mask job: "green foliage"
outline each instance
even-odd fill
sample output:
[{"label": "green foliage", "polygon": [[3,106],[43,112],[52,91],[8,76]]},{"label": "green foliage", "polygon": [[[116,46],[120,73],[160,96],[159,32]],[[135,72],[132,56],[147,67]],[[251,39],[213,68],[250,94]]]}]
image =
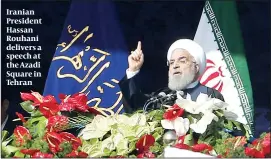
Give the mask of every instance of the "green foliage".
[{"label": "green foliage", "polygon": [[49,147],[48,143],[43,139],[41,138],[37,138],[33,140],[31,146],[28,148],[34,149],[38,149],[42,152],[44,153],[48,153],[49,151]]},{"label": "green foliage", "polygon": [[21,105],[21,106],[26,112],[31,113],[34,111],[34,106],[32,106],[33,102],[29,101],[25,101],[19,104]]},{"label": "green foliage", "polygon": [[[143,114],[135,113],[129,116],[120,115],[115,117],[109,118],[99,118],[99,124],[103,123],[108,125],[110,131],[102,131],[100,127],[95,127],[94,123],[88,126],[88,129],[93,130],[91,127],[92,126],[96,128],[94,132],[91,132],[93,137],[93,133],[99,133],[95,136],[99,136],[99,138],[92,138],[89,140],[83,142],[82,150],[88,153],[90,157],[107,157],[119,155],[123,156],[127,156],[132,157],[130,156],[136,153],[136,148],[135,146],[140,137],[146,134],[152,134],[155,138],[156,142],[152,149],[155,152],[159,154],[163,151],[163,146],[162,138],[164,130],[161,126],[160,122],[163,118],[163,110],[154,110],[147,114]],[[119,120],[115,124],[112,120]],[[93,120],[95,123],[98,119],[93,118]],[[83,135],[90,136],[87,134],[83,134]],[[85,133],[89,133],[86,130]],[[112,123],[111,125],[108,123]]]},{"label": "green foliage", "polygon": [[64,149],[63,150],[63,151],[57,153],[58,158],[63,158],[68,154],[72,152],[72,144],[68,142],[64,142],[60,144],[60,148]]},{"label": "green foliage", "polygon": [[[163,137],[165,130],[161,124],[165,110],[162,109],[158,110],[153,110],[145,114],[142,110],[137,111],[132,114],[124,114],[106,117],[100,115],[94,116],[88,113],[81,113],[71,112],[76,116],[69,116],[69,122],[70,126],[78,124],[85,126],[85,128],[78,134],[82,142],[82,146],[78,150],[86,152],[91,157],[101,157],[105,158],[113,156],[136,157],[138,153],[136,149],[136,144],[142,135],[150,134],[155,138],[155,142],[153,146],[150,147],[150,151],[158,158],[164,157],[163,150],[167,146],[163,141]],[[227,140],[234,137],[233,136],[223,131],[224,128],[231,130],[237,129],[243,131],[248,138],[248,127],[236,121],[227,120],[222,110],[216,110],[212,111],[216,116],[207,127],[206,131],[202,134],[197,134],[190,128],[184,139],[184,144],[191,146],[195,145],[194,141],[198,138],[198,143],[205,143],[211,145],[217,153],[222,155],[225,157],[247,157],[244,152],[244,146],[239,146],[234,142],[228,142]],[[29,130],[33,140],[28,140],[24,145],[20,146],[14,141],[14,134],[7,139],[8,133],[4,131],[2,133],[2,157],[13,157],[14,155],[18,157],[31,157],[21,153],[19,149],[38,149],[44,153],[50,153],[49,146],[44,137],[46,130],[47,119],[42,114],[39,110],[33,109],[32,102],[28,101],[21,103],[23,109],[31,114],[30,119],[23,125]],[[72,152],[72,144],[68,142],[64,142],[59,146],[64,150],[53,155],[57,158],[62,158]],[[190,124],[198,122],[204,116],[204,111],[197,114],[185,112],[182,118],[189,118]],[[264,134],[260,137],[263,138]]]}]

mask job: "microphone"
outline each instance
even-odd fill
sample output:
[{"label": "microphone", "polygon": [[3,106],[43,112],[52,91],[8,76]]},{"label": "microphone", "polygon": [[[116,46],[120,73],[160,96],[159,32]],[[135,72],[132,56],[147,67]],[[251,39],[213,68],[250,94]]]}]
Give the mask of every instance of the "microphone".
[{"label": "microphone", "polygon": [[160,100],[161,104],[162,104],[166,102],[171,101],[177,98],[177,95],[175,94],[167,94],[167,95],[158,99],[159,102]]},{"label": "microphone", "polygon": [[164,92],[160,92],[157,96],[150,98],[145,104],[143,108],[144,112],[146,111],[150,104],[155,104],[153,103],[159,102],[160,104],[164,103],[168,101],[170,101],[177,98],[177,97],[176,93],[173,93],[167,94]]},{"label": "microphone", "polygon": [[158,95],[153,97],[148,100],[149,101],[154,101],[158,99],[166,96],[166,93],[164,92],[160,92]]}]

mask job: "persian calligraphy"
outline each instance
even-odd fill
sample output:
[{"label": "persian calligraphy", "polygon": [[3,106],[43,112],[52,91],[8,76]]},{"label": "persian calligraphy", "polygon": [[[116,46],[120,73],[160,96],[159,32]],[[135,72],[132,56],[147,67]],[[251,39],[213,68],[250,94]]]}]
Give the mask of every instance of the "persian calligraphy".
[{"label": "persian calligraphy", "polygon": [[[122,94],[118,89],[113,95],[112,91],[108,91],[112,93],[106,96],[107,97],[114,96],[114,102],[110,105],[102,105],[103,99],[98,96],[90,98],[91,93],[90,88],[93,88],[95,83],[95,89],[98,93],[103,94],[108,92],[105,90],[111,89],[115,90],[118,82],[120,82],[113,77],[110,77],[111,81],[101,81],[99,78],[101,75],[106,73],[106,71],[110,66],[112,61],[108,61],[107,58],[112,55],[108,52],[88,44],[90,39],[94,38],[94,34],[89,32],[89,26],[84,27],[81,31],[74,29],[73,30],[71,25],[68,25],[67,30],[68,34],[72,36],[71,42],[62,42],[58,44],[56,50],[59,50],[59,55],[56,55],[51,62],[55,62],[61,60],[68,62],[68,65],[63,65],[58,68],[56,72],[57,78],[62,79],[71,79],[75,81],[81,85],[79,92],[84,93],[88,92],[88,99],[89,97],[88,105],[92,106],[106,116],[115,114],[120,113],[123,108],[123,106],[121,102],[122,98]],[[67,51],[69,51],[69,55],[64,54]],[[81,72],[80,74],[77,72]],[[80,43],[80,45],[77,44]]]}]

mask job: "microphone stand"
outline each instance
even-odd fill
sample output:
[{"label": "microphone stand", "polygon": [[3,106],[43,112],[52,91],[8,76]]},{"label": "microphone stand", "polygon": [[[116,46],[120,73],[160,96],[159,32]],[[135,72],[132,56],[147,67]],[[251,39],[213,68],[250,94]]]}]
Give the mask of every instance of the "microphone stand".
[{"label": "microphone stand", "polygon": [[[147,108],[148,108],[150,104],[158,103],[159,100],[162,106],[164,104],[167,102],[169,102],[169,100],[172,100],[177,97],[172,94],[171,95],[162,97],[158,98],[160,97],[154,98],[152,98],[147,101],[144,105],[143,108],[143,112],[145,113],[147,112]],[[161,109],[161,106],[160,107]]]}]

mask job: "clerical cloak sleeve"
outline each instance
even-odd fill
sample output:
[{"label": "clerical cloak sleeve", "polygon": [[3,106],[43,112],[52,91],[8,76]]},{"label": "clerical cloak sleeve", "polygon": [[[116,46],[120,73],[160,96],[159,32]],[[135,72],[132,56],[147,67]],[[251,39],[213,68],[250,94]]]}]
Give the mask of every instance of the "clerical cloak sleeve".
[{"label": "clerical cloak sleeve", "polygon": [[152,95],[142,93],[140,88],[137,84],[139,79],[138,78],[138,74],[133,77],[129,79],[128,80],[126,75],[119,83],[119,85],[123,95],[123,101],[125,112],[130,113],[143,107],[145,103],[151,96]]}]

